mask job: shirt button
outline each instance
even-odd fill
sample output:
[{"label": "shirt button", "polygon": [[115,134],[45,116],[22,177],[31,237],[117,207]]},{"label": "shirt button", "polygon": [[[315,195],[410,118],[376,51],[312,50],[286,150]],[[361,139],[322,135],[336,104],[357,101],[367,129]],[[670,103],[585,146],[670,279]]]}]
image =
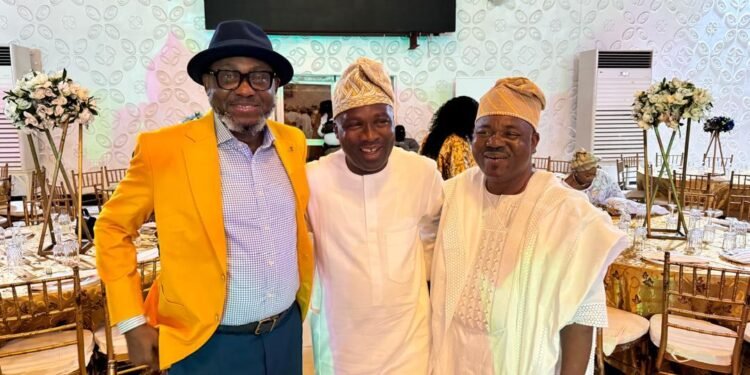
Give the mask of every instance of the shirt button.
[{"label": "shirt button", "polygon": [[223,283],[224,282],[226,281],[226,276],[223,272],[221,275],[221,279]]},{"label": "shirt button", "polygon": [[270,266],[273,266],[274,265],[274,261],[273,260],[270,260],[266,263]]},{"label": "shirt button", "polygon": [[215,321],[218,322],[219,320],[219,315],[217,314],[215,314]]}]

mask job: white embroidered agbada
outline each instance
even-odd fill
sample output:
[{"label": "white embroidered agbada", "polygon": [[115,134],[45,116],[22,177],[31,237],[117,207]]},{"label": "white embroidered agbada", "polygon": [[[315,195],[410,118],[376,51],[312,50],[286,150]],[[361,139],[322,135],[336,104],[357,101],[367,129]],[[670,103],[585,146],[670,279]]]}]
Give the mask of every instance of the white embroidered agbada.
[{"label": "white embroidered agbada", "polygon": [[432,277],[432,326],[433,342],[429,370],[433,374],[465,374],[544,375],[557,373],[561,355],[560,330],[570,323],[580,323],[579,315],[586,315],[588,308],[605,315],[589,325],[600,325],[602,319],[607,322],[602,280],[604,271],[627,244],[624,234],[616,229],[607,215],[592,206],[582,193],[563,187],[554,174],[536,170],[522,194],[507,196],[494,196],[485,191],[483,174],[477,166],[445,183],[445,200],[435,250]]},{"label": "white embroidered agbada", "polygon": [[316,374],[427,374],[430,337],[429,328],[429,303],[426,279],[436,232],[442,203],[442,179],[433,160],[394,147],[385,169],[377,173],[363,176],[354,174],[347,168],[344,153],[339,151],[308,164],[307,170],[310,188],[309,217],[315,240],[316,274],[310,313]]}]

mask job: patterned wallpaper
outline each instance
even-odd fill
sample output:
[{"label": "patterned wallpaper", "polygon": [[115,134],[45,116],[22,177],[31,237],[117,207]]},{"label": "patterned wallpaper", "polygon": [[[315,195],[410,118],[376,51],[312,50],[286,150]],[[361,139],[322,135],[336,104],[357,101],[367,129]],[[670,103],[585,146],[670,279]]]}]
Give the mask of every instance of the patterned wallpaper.
[{"label": "patterned wallpaper", "polygon": [[[456,33],[419,39],[420,48],[409,51],[406,37],[272,37],[276,49],[293,61],[297,73],[329,75],[338,74],[358,56],[366,55],[381,60],[396,79],[398,101],[396,115],[412,136],[421,139],[426,133],[433,111],[453,95],[455,77],[527,75],[538,83],[548,96],[548,107],[542,116],[540,154],[559,158],[571,155],[575,142],[577,53],[591,49],[653,49],[655,53],[654,78],[679,76],[711,89],[715,99],[714,115],[727,115],[736,119],[737,129],[723,139],[724,148],[750,165],[747,145],[750,141],[750,0],[458,0]],[[88,86],[101,101],[103,113],[85,135],[86,166],[126,166],[138,132],[174,123],[192,112],[206,110],[207,102],[201,87],[191,82],[184,71],[187,59],[207,45],[211,32],[204,31],[203,2],[195,0],[118,0],[110,1],[80,0],[0,0],[0,43],[11,42],[42,49],[45,70],[67,68],[73,78]],[[698,159],[709,141],[707,136],[699,129],[692,132],[691,158]],[[74,166],[74,146],[66,151],[65,164]]]}]

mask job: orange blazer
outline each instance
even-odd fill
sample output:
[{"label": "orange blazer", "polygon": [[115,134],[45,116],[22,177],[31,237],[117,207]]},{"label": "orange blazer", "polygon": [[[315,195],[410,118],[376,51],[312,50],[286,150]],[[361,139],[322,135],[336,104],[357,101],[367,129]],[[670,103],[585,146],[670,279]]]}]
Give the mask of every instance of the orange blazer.
[{"label": "orange blazer", "polygon": [[[125,177],[103,209],[95,225],[95,242],[99,274],[105,284],[111,321],[115,323],[146,313],[151,324],[155,323],[159,330],[160,367],[164,369],[195,351],[209,339],[219,324],[225,303],[227,262],[223,217],[218,148],[214,127],[214,114],[210,111],[203,118],[139,135],[134,155]],[[310,298],[314,265],[313,252],[304,217],[309,196],[305,167],[307,149],[303,133],[298,129],[268,120],[268,127],[275,138],[275,147],[291,181],[296,199],[297,244],[300,284],[297,299],[304,317]],[[133,242],[138,230],[151,212],[155,212],[160,244],[161,272],[144,305],[139,274],[136,267],[136,251]]]}]

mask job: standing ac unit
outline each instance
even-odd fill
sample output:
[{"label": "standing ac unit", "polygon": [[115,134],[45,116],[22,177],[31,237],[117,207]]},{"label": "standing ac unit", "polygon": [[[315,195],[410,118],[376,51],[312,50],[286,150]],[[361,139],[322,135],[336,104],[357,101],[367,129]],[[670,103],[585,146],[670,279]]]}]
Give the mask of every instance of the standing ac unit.
[{"label": "standing ac unit", "polygon": [[652,51],[611,51],[591,50],[580,53],[579,58],[578,100],[576,132],[576,145],[591,151],[603,160],[615,160],[622,154],[643,153],[643,133],[634,120],[632,113],[632,107],[635,91],[647,89],[652,81]]},{"label": "standing ac unit", "polygon": [[[27,138],[18,132],[15,127],[3,113],[4,102],[0,106],[0,164],[8,164],[11,174],[15,176],[13,191],[14,195],[28,194],[29,183],[31,176],[31,171],[35,168],[28,143]],[[42,71],[40,50],[11,44],[12,45],[0,45],[0,92],[8,91],[15,86],[16,81],[32,70]],[[0,93],[0,97],[5,95]]]}]

